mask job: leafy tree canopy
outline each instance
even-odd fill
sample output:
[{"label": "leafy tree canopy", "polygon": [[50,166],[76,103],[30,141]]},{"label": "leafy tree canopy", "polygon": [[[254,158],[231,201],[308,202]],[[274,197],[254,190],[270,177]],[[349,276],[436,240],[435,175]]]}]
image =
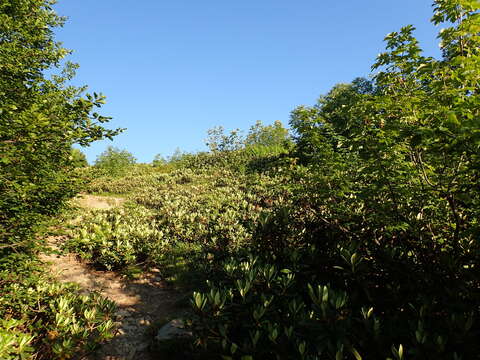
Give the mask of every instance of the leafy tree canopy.
[{"label": "leafy tree canopy", "polygon": [[54,28],[62,26],[65,19],[57,15],[52,7],[56,1],[50,0],[5,0],[0,3],[0,213],[0,242],[7,243],[6,247],[29,247],[32,231],[42,216],[54,213],[64,201],[75,192],[74,182],[70,171],[72,167],[71,148],[73,144],[87,145],[93,141],[114,136],[122,130],[108,130],[102,125],[110,119],[93,111],[105,103],[105,96],[96,93],[85,94],[86,87],[75,87],[67,84],[74,76],[77,65],[69,62],[62,66],[64,59],[71,52],[54,39]]},{"label": "leafy tree canopy", "polygon": [[271,125],[265,125],[259,120],[254,125],[250,127],[249,131],[245,139],[245,146],[265,146],[269,147],[278,146],[283,146],[285,142],[289,140],[289,133],[287,129],[283,127],[282,121],[276,121]]},{"label": "leafy tree canopy", "polygon": [[217,126],[207,131],[208,136],[206,140],[206,144],[209,148],[211,152],[218,152],[231,151],[238,150],[243,147],[244,139],[240,130],[236,129],[231,131],[229,135],[225,134],[225,129],[221,126]]},{"label": "leafy tree canopy", "polygon": [[123,150],[112,146],[110,146],[98,156],[95,162],[95,167],[104,170],[113,175],[118,175],[123,174],[127,167],[136,163],[136,159],[131,153],[124,149]]},{"label": "leafy tree canopy", "polygon": [[84,167],[88,166],[88,162],[86,157],[84,153],[80,150],[76,148],[72,148],[71,157],[72,165],[75,167]]},{"label": "leafy tree canopy", "polygon": [[248,148],[260,147],[267,148],[283,148],[290,140],[289,131],[285,128],[281,122],[277,120],[271,125],[265,125],[259,120],[252,126],[245,137],[240,129],[234,129],[229,134],[225,134],[225,130],[221,125],[208,130],[208,138],[206,139],[206,143],[212,153],[233,151]]}]

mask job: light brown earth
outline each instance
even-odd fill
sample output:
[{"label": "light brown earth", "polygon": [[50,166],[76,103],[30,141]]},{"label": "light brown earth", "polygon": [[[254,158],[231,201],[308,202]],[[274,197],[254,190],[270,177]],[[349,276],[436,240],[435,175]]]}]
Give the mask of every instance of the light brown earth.
[{"label": "light brown earth", "polygon": [[75,199],[75,203],[79,206],[83,208],[90,209],[110,209],[110,208],[122,205],[124,202],[123,198],[114,197],[98,196],[85,194],[81,194]]},{"label": "light brown earth", "polygon": [[[172,289],[167,287],[165,283],[159,276],[158,270],[154,269],[137,279],[130,280],[113,272],[103,271],[98,271],[80,261],[73,255],[69,254],[65,255],[45,254],[41,258],[49,263],[51,270],[60,281],[77,283],[84,293],[97,292],[115,302],[118,307],[116,314],[117,333],[113,339],[102,345],[96,353],[78,358],[84,360],[148,360],[159,359],[158,354],[154,355],[148,350],[154,334],[155,325],[170,317],[175,310],[175,305],[180,295]],[[115,206],[120,206],[124,199],[87,195],[83,195],[75,200],[80,207],[91,209],[108,209]],[[63,237],[52,237],[48,240],[50,247],[54,250],[58,250]]]}]

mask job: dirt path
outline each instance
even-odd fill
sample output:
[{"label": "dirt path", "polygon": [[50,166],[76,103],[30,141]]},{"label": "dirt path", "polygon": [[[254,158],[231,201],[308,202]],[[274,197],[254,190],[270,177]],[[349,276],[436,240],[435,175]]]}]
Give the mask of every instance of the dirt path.
[{"label": "dirt path", "polygon": [[[143,274],[141,278],[133,280],[128,280],[112,272],[98,271],[81,262],[73,255],[45,255],[41,258],[49,263],[52,271],[60,281],[78,283],[84,293],[97,292],[115,302],[118,307],[116,317],[118,330],[116,336],[107,343],[102,345],[98,351],[94,354],[81,358],[85,360],[132,360],[136,359],[149,360],[158,359],[149,352],[149,347],[156,324],[162,321],[174,311],[175,304],[179,297],[179,294],[168,288],[159,276],[156,270]],[[123,204],[123,199],[84,195],[77,200],[81,207],[93,209],[106,209]],[[51,248],[58,249],[63,237],[53,237],[48,240]]]},{"label": "dirt path", "polygon": [[80,207],[88,209],[110,209],[110,208],[122,205],[124,202],[124,198],[113,197],[99,196],[83,194],[76,197],[75,201]]}]

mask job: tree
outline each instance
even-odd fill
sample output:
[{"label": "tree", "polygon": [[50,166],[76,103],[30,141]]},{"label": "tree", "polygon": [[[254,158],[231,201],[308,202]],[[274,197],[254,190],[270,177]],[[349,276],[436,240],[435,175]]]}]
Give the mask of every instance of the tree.
[{"label": "tree", "polygon": [[160,154],[156,154],[152,162],[152,164],[154,167],[158,167],[166,164],[167,162],[167,160]]},{"label": "tree", "polygon": [[86,157],[84,153],[78,149],[76,148],[72,148],[71,157],[72,165],[75,167],[84,167],[88,166],[88,162]]},{"label": "tree", "polygon": [[271,125],[265,125],[259,120],[252,126],[250,128],[245,140],[245,146],[264,146],[269,147],[284,146],[289,139],[289,134],[288,130],[284,128],[281,122],[277,120]]},{"label": "tree", "polygon": [[183,151],[178,147],[174,150],[173,154],[168,157],[168,163],[173,163],[181,161],[184,157],[188,155],[189,154]]},{"label": "tree", "polygon": [[[68,84],[75,74],[76,64],[68,62],[62,67],[63,60],[70,52],[54,39],[53,29],[63,25],[65,19],[57,15],[52,8],[55,0],[5,0],[0,3],[0,212],[0,242],[5,252],[13,248],[26,250],[34,245],[32,233],[44,216],[54,214],[64,202],[76,192],[72,172],[71,148],[73,144],[87,145],[93,141],[114,136],[122,130],[108,130],[102,125],[111,119],[100,115],[93,110],[105,103],[105,96],[96,93],[85,94],[86,87],[73,87]],[[54,75],[47,76],[47,70]]]},{"label": "tree", "polygon": [[232,130],[227,136],[223,127],[221,126],[216,126],[216,127],[209,129],[207,133],[208,137],[206,140],[206,144],[212,152],[216,152],[233,151],[242,148],[244,143],[244,139],[239,129]]},{"label": "tree", "polygon": [[95,162],[95,167],[104,170],[107,174],[112,175],[119,175],[123,174],[128,167],[135,164],[136,160],[134,156],[129,151],[110,146],[98,156]]},{"label": "tree", "polygon": [[336,84],[327,94],[320,96],[316,104],[311,107],[300,106],[293,111],[291,115],[290,125],[294,131],[298,156],[304,160],[314,159],[320,146],[319,141],[324,141],[328,140],[332,146],[337,147],[341,137],[348,137],[352,135],[352,129],[358,127],[358,122],[357,105],[378,93],[378,89],[373,81],[362,78],[356,78],[350,83],[345,84],[343,83]]}]

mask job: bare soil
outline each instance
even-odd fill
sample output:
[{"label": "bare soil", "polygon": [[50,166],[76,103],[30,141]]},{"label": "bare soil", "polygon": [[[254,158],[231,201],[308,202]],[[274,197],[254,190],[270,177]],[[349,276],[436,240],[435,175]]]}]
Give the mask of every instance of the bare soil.
[{"label": "bare soil", "polygon": [[[157,269],[152,269],[147,273],[142,274],[140,278],[134,279],[128,279],[113,272],[95,270],[87,264],[82,262],[71,254],[64,255],[44,254],[41,259],[49,263],[50,268],[60,282],[76,282],[84,293],[97,292],[115,302],[118,307],[116,314],[117,331],[114,338],[100,347],[96,353],[78,358],[84,360],[146,360],[161,359],[158,354],[153,354],[148,350],[156,328],[176,311],[175,304],[182,295],[168,287],[160,277]],[[76,200],[81,207],[89,209],[108,209],[115,206],[120,206],[124,199],[87,195],[83,195]],[[64,239],[60,236],[48,238],[49,245],[54,250],[58,250],[60,243]]]},{"label": "bare soil", "polygon": [[98,196],[85,194],[81,194],[74,200],[77,205],[83,208],[88,209],[108,209],[119,206],[123,204],[125,200],[122,198],[114,197]]}]

